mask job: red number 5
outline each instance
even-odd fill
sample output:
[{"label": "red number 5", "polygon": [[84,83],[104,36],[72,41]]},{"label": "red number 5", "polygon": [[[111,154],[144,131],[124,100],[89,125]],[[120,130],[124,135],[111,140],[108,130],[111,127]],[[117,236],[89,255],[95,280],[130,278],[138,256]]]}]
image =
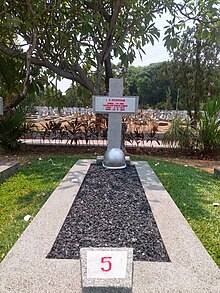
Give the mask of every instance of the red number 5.
[{"label": "red number 5", "polygon": [[112,264],[109,259],[113,258],[111,257],[102,257],[101,259],[101,263],[104,263],[102,264],[107,263],[108,265],[108,267],[106,268],[101,267],[101,270],[105,272],[107,272],[111,270],[112,266]]}]

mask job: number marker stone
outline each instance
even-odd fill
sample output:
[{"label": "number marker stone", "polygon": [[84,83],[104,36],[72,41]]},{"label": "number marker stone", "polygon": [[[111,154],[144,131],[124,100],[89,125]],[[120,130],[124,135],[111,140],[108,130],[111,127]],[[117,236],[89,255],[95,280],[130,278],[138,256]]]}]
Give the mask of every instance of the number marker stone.
[{"label": "number marker stone", "polygon": [[99,292],[102,293],[112,292],[125,293],[132,292],[132,281],[133,259],[133,248],[109,248],[105,247],[103,248],[97,247],[99,248],[81,248],[80,251],[81,268],[82,282],[82,292],[85,293]]}]

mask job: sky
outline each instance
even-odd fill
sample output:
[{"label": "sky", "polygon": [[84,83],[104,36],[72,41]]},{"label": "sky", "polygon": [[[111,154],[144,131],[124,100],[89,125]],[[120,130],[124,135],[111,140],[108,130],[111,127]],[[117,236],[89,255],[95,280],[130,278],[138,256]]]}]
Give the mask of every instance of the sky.
[{"label": "sky", "polygon": [[142,61],[138,53],[137,55],[133,63],[132,62],[132,66],[146,66],[152,63],[160,62],[165,61],[169,59],[169,55],[166,49],[163,44],[163,43],[162,39],[160,42],[155,42],[154,46],[150,45],[150,44],[146,46],[145,47],[144,49],[146,54],[144,55],[142,55]]},{"label": "sky", "polygon": [[163,42],[164,34],[164,28],[167,24],[167,20],[171,18],[170,14],[166,13],[161,17],[157,17],[155,21],[155,24],[158,29],[159,27],[160,32],[160,36],[159,41],[154,40],[156,41],[155,42],[153,47],[150,43],[143,48],[146,54],[142,54],[142,61],[138,54],[140,53],[137,53],[136,57],[133,63],[132,62],[132,66],[146,66],[152,63],[160,62],[165,61],[169,59],[169,55],[165,47],[164,46],[164,40]]},{"label": "sky", "polygon": [[[158,17],[155,22],[157,27],[160,29],[161,35],[159,41],[155,41],[155,42],[154,46],[153,46],[149,44],[147,45],[143,48],[146,54],[144,56],[142,53],[142,61],[137,52],[137,55],[133,63],[132,62],[132,66],[146,66],[152,63],[155,63],[165,61],[169,59],[169,55],[166,49],[163,44],[164,44],[163,39],[164,35],[163,30],[164,32],[163,27],[167,25],[166,19],[170,19],[170,15],[166,14],[165,14],[160,18]],[[70,87],[71,83],[71,81],[66,79],[64,79],[60,82],[58,82],[58,87],[63,93]]]}]

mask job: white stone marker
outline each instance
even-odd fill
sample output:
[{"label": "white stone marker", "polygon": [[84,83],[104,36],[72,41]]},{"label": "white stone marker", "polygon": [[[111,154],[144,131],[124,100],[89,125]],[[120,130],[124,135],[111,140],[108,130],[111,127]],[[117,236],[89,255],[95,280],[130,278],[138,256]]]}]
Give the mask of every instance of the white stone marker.
[{"label": "white stone marker", "polygon": [[123,96],[123,79],[119,79],[111,78],[109,82],[109,96],[93,96],[93,109],[95,113],[109,113],[108,130],[108,149],[117,148],[121,148],[121,143],[122,121],[122,114],[136,113],[138,108],[138,96]]},{"label": "white stone marker", "polygon": [[0,97],[0,116],[4,115],[3,114],[3,99],[4,98]]},{"label": "white stone marker", "polygon": [[126,276],[127,258],[127,251],[118,251],[120,250],[114,251],[105,250],[103,251],[98,250],[96,251],[87,251],[87,278],[111,279],[112,278],[125,278]]},{"label": "white stone marker", "polygon": [[98,292],[102,293],[111,292],[125,293],[132,292],[132,281],[133,259],[133,248],[118,248],[98,247],[96,248],[81,248],[80,251],[81,266],[82,278],[82,289],[83,293],[87,293]]}]

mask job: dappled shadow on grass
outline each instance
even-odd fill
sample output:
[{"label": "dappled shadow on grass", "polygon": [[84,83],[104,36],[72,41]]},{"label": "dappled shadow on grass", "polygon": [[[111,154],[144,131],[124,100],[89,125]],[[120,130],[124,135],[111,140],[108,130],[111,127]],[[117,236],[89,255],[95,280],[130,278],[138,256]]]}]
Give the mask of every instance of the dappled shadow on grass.
[{"label": "dappled shadow on grass", "polygon": [[72,166],[76,161],[76,159],[72,158],[53,158],[49,159],[45,159],[39,160],[36,159],[29,165],[26,164],[24,168],[22,168],[21,172],[26,176],[31,176],[31,180],[32,179],[42,180],[42,182],[49,182],[51,181],[56,182],[61,180],[66,174]]},{"label": "dappled shadow on grass", "polygon": [[34,191],[30,192],[25,195],[21,196],[17,199],[17,202],[19,209],[24,209],[28,207],[30,205],[34,204],[34,205],[39,207],[40,208],[45,202],[48,199],[49,195],[52,191],[52,188],[51,190],[47,190],[47,194],[46,194],[43,192]]}]

